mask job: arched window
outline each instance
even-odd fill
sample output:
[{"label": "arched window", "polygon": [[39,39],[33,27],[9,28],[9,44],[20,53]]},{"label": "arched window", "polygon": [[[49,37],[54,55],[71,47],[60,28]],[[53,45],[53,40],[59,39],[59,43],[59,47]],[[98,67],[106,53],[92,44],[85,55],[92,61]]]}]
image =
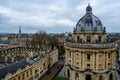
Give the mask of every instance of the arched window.
[{"label": "arched window", "polygon": [[86,80],[91,80],[91,75],[86,75]]},{"label": "arched window", "polygon": [[109,80],[113,80],[113,75],[112,72],[109,76]]},{"label": "arched window", "polygon": [[70,71],[71,70],[67,69],[67,76],[69,79],[70,75]]},{"label": "arched window", "polygon": [[99,77],[99,80],[103,80],[103,76],[101,74]]}]

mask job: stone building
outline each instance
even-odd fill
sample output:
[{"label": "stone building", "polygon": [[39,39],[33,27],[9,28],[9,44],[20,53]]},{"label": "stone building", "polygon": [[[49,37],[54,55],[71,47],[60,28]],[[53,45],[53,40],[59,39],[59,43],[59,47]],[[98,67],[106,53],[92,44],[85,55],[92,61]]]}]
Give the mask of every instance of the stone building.
[{"label": "stone building", "polygon": [[[0,80],[37,80],[44,74],[45,74],[46,71],[48,71],[48,69],[54,65],[58,60],[58,49],[54,48],[56,49],[50,50],[52,49],[44,50],[46,51],[39,49],[41,48],[31,48],[20,46],[16,47],[14,47],[6,49],[0,50],[0,59],[1,57],[0,61],[0,65],[2,66],[0,69]],[[15,60],[18,59],[18,56],[22,56],[19,60]],[[7,65],[4,64],[8,63],[7,64]],[[9,64],[8,62],[9,60]]]},{"label": "stone building", "polygon": [[72,39],[67,40],[65,43],[65,68],[64,72],[66,77],[70,80],[115,80],[116,78],[116,44],[118,43],[114,42],[108,42],[107,40],[106,33],[106,29],[107,28],[103,27],[102,23],[99,18],[95,16],[92,12],[92,8],[89,4],[86,8],[86,14],[77,22],[76,26],[73,31]]}]

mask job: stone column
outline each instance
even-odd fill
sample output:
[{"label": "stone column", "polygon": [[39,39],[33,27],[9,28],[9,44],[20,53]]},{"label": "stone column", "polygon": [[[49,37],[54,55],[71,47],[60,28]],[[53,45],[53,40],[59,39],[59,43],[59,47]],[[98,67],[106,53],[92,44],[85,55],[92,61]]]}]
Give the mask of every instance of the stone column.
[{"label": "stone column", "polygon": [[106,57],[107,59],[106,54],[107,53],[103,53],[105,54],[105,69],[107,68],[106,65],[107,61]]},{"label": "stone column", "polygon": [[94,53],[95,57],[94,55],[95,61],[94,59],[95,62],[94,67],[96,70],[96,52]]},{"label": "stone column", "polygon": [[83,68],[83,58],[82,60],[83,56],[83,53],[80,52],[81,56],[80,55],[81,59],[81,68]]},{"label": "stone column", "polygon": [[84,56],[85,52],[83,52],[83,57],[82,55],[83,63],[82,61],[83,65],[83,69],[85,69],[85,54]]},{"label": "stone column", "polygon": [[103,57],[102,61],[103,65],[103,69],[107,69],[105,67],[106,63],[105,65],[106,56],[105,58],[105,53],[103,51]]},{"label": "stone column", "polygon": [[93,58],[92,63],[92,67],[94,70],[95,62],[95,53],[92,52],[92,60]]},{"label": "stone column", "polygon": [[79,53],[79,64],[80,68],[82,68],[81,63],[82,65],[81,58],[81,52],[77,52]]},{"label": "stone column", "polygon": [[75,66],[74,61],[75,61],[74,58],[75,57],[74,54],[73,49],[71,52],[71,65]]},{"label": "stone column", "polygon": [[96,54],[96,69],[98,69],[98,51]]}]

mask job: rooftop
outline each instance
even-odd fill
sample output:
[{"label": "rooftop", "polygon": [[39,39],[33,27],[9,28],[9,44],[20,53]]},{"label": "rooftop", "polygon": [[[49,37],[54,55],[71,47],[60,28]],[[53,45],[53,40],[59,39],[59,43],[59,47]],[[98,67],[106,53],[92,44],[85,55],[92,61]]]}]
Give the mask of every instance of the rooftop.
[{"label": "rooftop", "polygon": [[25,60],[20,60],[22,61],[19,61],[9,65],[9,66],[4,67],[0,68],[0,78],[4,78],[5,77],[7,73],[12,73],[13,74],[14,72],[15,74],[18,69],[19,68],[24,69],[27,65],[31,65]]}]

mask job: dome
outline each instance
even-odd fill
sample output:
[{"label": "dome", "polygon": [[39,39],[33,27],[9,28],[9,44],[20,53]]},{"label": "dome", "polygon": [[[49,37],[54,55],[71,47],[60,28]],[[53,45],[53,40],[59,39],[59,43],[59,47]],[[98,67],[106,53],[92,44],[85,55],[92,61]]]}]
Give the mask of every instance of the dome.
[{"label": "dome", "polygon": [[103,27],[102,23],[99,18],[94,15],[93,16],[92,9],[92,8],[89,4],[86,8],[86,14],[77,22],[76,27],[74,30],[75,32],[86,31],[103,31],[104,28]]}]

